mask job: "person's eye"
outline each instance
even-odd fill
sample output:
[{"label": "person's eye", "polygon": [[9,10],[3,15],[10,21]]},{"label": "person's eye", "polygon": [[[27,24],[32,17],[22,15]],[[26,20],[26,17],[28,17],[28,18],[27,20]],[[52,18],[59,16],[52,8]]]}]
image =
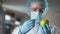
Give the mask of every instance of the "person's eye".
[{"label": "person's eye", "polygon": [[33,9],[35,11],[38,9]]},{"label": "person's eye", "polygon": [[43,10],[38,10],[42,13],[43,13]]}]

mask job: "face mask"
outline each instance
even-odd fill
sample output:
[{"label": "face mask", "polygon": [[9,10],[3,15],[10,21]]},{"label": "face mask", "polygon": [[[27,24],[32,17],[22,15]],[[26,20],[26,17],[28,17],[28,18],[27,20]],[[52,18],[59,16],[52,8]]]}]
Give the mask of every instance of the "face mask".
[{"label": "face mask", "polygon": [[42,13],[39,13],[39,11],[32,11],[30,17],[30,19],[36,19],[40,17],[41,17]]}]

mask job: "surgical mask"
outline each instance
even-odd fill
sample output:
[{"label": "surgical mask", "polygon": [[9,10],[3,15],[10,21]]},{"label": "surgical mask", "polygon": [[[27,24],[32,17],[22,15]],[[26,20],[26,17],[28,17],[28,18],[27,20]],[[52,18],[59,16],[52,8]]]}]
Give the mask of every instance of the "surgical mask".
[{"label": "surgical mask", "polygon": [[41,17],[42,15],[42,13],[38,11],[32,11],[30,17],[30,19],[36,19]]}]

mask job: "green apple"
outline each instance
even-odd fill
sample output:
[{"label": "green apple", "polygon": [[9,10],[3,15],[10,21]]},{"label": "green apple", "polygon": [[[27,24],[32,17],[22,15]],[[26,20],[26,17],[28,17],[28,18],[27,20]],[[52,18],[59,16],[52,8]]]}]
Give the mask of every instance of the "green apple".
[{"label": "green apple", "polygon": [[44,26],[49,23],[49,21],[45,19],[43,20],[41,20],[40,23],[41,26]]}]

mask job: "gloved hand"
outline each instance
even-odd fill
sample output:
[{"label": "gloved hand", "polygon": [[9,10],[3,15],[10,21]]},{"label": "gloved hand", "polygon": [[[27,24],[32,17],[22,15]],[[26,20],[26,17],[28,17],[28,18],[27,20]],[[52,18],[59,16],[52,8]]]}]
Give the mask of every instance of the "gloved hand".
[{"label": "gloved hand", "polygon": [[42,31],[41,29],[42,34],[51,34],[51,31],[49,25],[49,21],[47,20],[42,20],[40,23],[41,27]]},{"label": "gloved hand", "polygon": [[21,27],[20,30],[22,34],[25,34],[33,28],[35,24],[34,25],[35,21],[36,20],[30,20],[26,21]]},{"label": "gloved hand", "polygon": [[51,34],[51,31],[47,23],[46,26],[41,27],[41,30],[42,34]]}]

